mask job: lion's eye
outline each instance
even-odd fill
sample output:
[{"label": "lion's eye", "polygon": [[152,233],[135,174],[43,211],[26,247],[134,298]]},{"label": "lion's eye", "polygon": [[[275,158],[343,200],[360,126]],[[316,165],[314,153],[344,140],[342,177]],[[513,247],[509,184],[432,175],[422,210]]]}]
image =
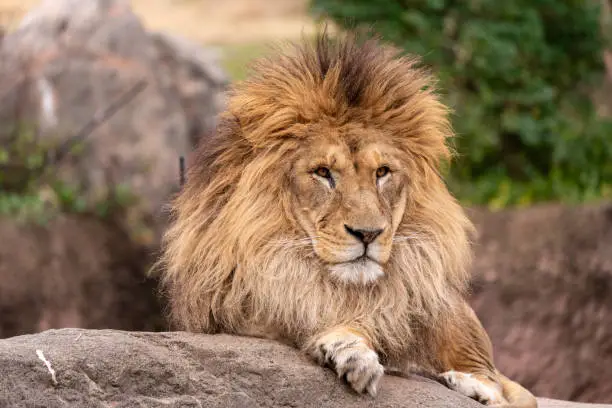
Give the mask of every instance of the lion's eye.
[{"label": "lion's eye", "polygon": [[329,168],[321,166],[314,170],[313,174],[321,178],[322,180],[323,178],[331,189],[335,188],[335,181]]},{"label": "lion's eye", "polygon": [[325,167],[319,167],[315,170],[315,174],[319,176],[320,177],[328,179],[331,178],[331,173],[329,169]]},{"label": "lion's eye", "polygon": [[377,178],[381,178],[388,174],[390,170],[387,166],[382,166],[377,169],[376,174]]}]

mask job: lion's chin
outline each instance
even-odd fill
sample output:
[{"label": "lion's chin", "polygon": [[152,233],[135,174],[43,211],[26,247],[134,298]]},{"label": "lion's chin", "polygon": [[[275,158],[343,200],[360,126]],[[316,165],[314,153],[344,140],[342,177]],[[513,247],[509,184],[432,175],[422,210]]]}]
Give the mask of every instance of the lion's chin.
[{"label": "lion's chin", "polygon": [[370,259],[365,258],[361,258],[354,261],[330,265],[329,269],[332,275],[335,278],[343,282],[355,284],[359,283],[364,284],[370,283],[375,281],[384,274],[382,267],[380,264]]}]

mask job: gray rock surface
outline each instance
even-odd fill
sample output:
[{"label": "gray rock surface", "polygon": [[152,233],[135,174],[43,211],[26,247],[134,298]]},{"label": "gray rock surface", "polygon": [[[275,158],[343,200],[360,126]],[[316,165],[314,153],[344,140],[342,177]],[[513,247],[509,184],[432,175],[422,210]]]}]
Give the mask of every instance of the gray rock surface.
[{"label": "gray rock surface", "polygon": [[[164,333],[127,332],[103,330],[61,329],[0,340],[0,406],[5,407],[222,407],[380,407],[429,407],[479,408],[480,404],[457,394],[434,382],[417,377],[407,378],[384,376],[377,399],[355,394],[329,370],[317,366],[293,348],[266,340],[235,337],[224,335],[210,336],[176,332]],[[604,405],[567,404],[542,399],[541,408],[598,408]]]},{"label": "gray rock surface", "polygon": [[0,124],[21,122],[35,130],[38,137],[56,144],[72,137],[97,114],[113,104],[140,81],[146,82],[146,88],[87,137],[82,152],[67,159],[57,171],[61,178],[82,186],[90,203],[106,198],[119,183],[140,201],[128,218],[138,215],[158,216],[170,194],[179,186],[179,156],[189,154],[197,138],[213,131],[217,112],[221,109],[227,80],[214,53],[199,46],[167,34],[148,32],[130,8],[128,0],[46,0],[24,17],[20,25],[0,42]]}]

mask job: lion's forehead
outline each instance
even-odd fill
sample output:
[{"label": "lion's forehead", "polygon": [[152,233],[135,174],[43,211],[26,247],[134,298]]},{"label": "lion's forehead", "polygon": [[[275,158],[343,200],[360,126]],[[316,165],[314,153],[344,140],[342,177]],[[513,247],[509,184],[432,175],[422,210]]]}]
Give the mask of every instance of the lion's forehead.
[{"label": "lion's forehead", "polygon": [[361,141],[357,143],[337,138],[333,140],[315,140],[304,142],[305,149],[299,152],[298,158],[308,166],[324,165],[340,169],[351,167],[356,168],[375,168],[381,165],[393,165],[397,167],[401,167],[406,158],[405,155],[389,142],[383,140]]}]

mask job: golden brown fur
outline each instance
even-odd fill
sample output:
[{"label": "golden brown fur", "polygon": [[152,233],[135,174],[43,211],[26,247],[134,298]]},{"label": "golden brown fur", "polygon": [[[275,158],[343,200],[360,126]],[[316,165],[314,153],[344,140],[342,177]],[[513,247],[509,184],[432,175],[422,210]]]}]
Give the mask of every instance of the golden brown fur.
[{"label": "golden brown fur", "polygon": [[[323,363],[329,359],[356,389],[376,393],[376,383],[382,372],[377,361],[406,370],[415,366],[438,373],[456,369],[482,375],[501,385],[501,380],[492,363],[489,340],[464,300],[471,254],[468,237],[473,227],[437,172],[441,160],[451,157],[445,140],[452,135],[445,106],[438,100],[431,77],[417,67],[417,59],[399,56],[397,51],[370,39],[361,45],[350,36],[335,42],[323,34],[314,45],[304,44],[293,47],[291,52],[258,62],[250,79],[234,87],[216,135],[200,146],[187,175],[187,183],[172,205],[174,220],[165,237],[163,283],[169,295],[172,320],[181,328],[192,331],[266,336],[290,341]],[[381,231],[369,245],[356,231]],[[364,248],[363,260],[354,261],[352,257]],[[361,370],[372,374],[363,378]]]}]

